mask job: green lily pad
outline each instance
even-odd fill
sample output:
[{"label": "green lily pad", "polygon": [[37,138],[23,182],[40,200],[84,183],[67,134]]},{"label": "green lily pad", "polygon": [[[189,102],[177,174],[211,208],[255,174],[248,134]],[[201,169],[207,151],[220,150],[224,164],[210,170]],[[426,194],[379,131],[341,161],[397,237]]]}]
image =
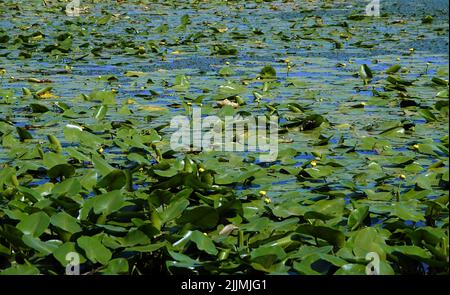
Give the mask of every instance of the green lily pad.
[{"label": "green lily pad", "polygon": [[106,266],[111,259],[112,255],[111,251],[104,246],[101,242],[99,237],[81,236],[83,237],[78,238],[77,241],[78,246],[85,251],[87,257],[91,262],[96,263],[100,263]]},{"label": "green lily pad", "polygon": [[17,229],[18,229],[23,232],[24,235],[31,235],[35,237],[39,237],[48,227],[50,223],[50,218],[46,213],[42,212],[37,212],[30,215],[25,216],[17,225]]}]

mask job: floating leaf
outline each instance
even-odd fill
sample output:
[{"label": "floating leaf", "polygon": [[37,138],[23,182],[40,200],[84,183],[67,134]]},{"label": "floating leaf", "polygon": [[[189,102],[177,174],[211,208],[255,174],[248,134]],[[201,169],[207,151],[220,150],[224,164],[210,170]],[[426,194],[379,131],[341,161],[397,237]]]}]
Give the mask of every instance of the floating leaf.
[{"label": "floating leaf", "polygon": [[106,175],[97,183],[96,187],[99,188],[104,188],[108,190],[109,191],[118,190],[125,186],[126,182],[126,177],[127,179],[125,172],[121,170],[113,170]]},{"label": "floating leaf", "polygon": [[342,247],[345,243],[345,235],[340,231],[329,227],[321,226],[316,226],[305,224],[304,225],[300,225],[297,230],[298,233],[300,233],[313,236],[327,241],[333,245],[337,246],[338,247]]},{"label": "floating leaf", "polygon": [[24,264],[16,264],[10,267],[5,269],[0,272],[0,275],[39,275],[40,273],[39,269],[36,267],[28,263]]},{"label": "floating leaf", "polygon": [[68,164],[59,164],[54,166],[47,171],[48,176],[51,178],[63,177],[68,178],[74,175],[75,173],[75,169],[72,165]]},{"label": "floating leaf", "polygon": [[188,78],[184,75],[177,75],[175,79],[174,85],[172,88],[176,91],[186,91],[189,89],[190,85]]},{"label": "floating leaf", "polygon": [[16,129],[20,139],[20,141],[24,141],[29,139],[33,139],[32,135],[26,129],[22,127],[16,127]]},{"label": "floating leaf", "polygon": [[105,270],[102,271],[102,273],[107,274],[113,275],[122,274],[127,274],[129,270],[129,266],[128,261],[124,258],[118,258],[110,260]]},{"label": "floating leaf", "polygon": [[260,71],[259,76],[264,79],[276,78],[276,70],[271,66],[266,66]]},{"label": "floating leaf", "polygon": [[358,208],[354,210],[353,210],[349,216],[347,224],[351,231],[356,229],[363,224],[364,221],[367,217],[369,213],[369,206],[362,206]]},{"label": "floating leaf", "polygon": [[388,74],[392,74],[398,72],[401,68],[402,67],[398,64],[396,64],[392,66],[387,69],[386,72]]},{"label": "floating leaf", "polygon": [[97,214],[102,214],[106,216],[120,209],[124,204],[124,197],[120,191],[118,190],[114,190],[107,193],[97,196],[93,198],[94,201],[93,206],[94,212]]},{"label": "floating leaf", "polygon": [[50,219],[48,215],[46,213],[42,212],[37,212],[30,215],[25,216],[17,225],[17,229],[21,230],[22,231],[24,235],[31,235],[35,237],[39,237],[48,227],[50,223]]},{"label": "floating leaf", "polygon": [[65,212],[61,212],[56,214],[51,217],[50,222],[51,224],[72,234],[81,231],[81,228],[76,218],[73,217]]},{"label": "floating leaf", "polygon": [[106,265],[111,259],[112,255],[111,251],[104,246],[101,242],[98,236],[95,237],[83,236],[79,238],[78,237],[77,242],[78,246],[85,251],[87,257],[91,262],[96,263],[100,263]]},{"label": "floating leaf", "polygon": [[217,255],[218,251],[213,243],[210,238],[209,238],[201,232],[199,231],[193,231],[191,235],[190,234],[190,239],[195,243],[198,249],[206,252],[209,254],[213,255]]},{"label": "floating leaf", "polygon": [[189,223],[193,225],[202,229],[214,228],[217,224],[219,219],[219,214],[216,209],[212,208],[208,206],[199,206],[184,211],[178,222],[183,223]]}]

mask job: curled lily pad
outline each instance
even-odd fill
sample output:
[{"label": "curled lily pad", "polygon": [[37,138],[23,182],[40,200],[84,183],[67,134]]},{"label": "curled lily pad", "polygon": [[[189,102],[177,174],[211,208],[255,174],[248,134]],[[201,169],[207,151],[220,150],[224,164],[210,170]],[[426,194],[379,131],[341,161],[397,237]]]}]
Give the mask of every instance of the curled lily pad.
[{"label": "curled lily pad", "polygon": [[98,188],[104,188],[108,190],[109,191],[118,190],[125,186],[127,179],[125,172],[121,170],[113,170],[106,175],[101,179],[98,182],[96,186]]},{"label": "curled lily pad", "polygon": [[276,70],[271,66],[266,66],[260,71],[259,76],[264,79],[265,78],[276,78]]},{"label": "curled lily pad", "polygon": [[327,227],[323,226],[303,225],[302,225],[298,227],[297,232],[302,234],[311,235],[311,236],[325,240],[338,247],[342,247],[345,243],[345,236],[341,231],[337,230]]},{"label": "curled lily pad", "polygon": [[54,166],[47,171],[48,176],[51,178],[56,178],[61,177],[68,178],[74,175],[75,173],[75,169],[72,165],[68,164],[59,164]]},{"label": "curled lily pad", "polygon": [[27,140],[29,139],[33,139],[33,138],[29,131],[26,130],[28,129],[21,127],[16,127],[17,132],[21,141]]}]

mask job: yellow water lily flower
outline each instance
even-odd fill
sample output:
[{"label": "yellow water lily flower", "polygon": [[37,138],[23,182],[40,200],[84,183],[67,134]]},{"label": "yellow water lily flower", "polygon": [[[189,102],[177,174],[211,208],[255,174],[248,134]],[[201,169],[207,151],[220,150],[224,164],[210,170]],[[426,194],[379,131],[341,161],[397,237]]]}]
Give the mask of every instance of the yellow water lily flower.
[{"label": "yellow water lily flower", "polygon": [[49,99],[56,98],[58,97],[49,91],[48,91],[46,92],[45,92],[41,94],[37,95],[40,97],[38,98],[45,99]]},{"label": "yellow water lily flower", "polygon": [[224,28],[217,28],[217,31],[221,33],[223,33],[229,30],[228,29],[227,27],[222,27]]}]

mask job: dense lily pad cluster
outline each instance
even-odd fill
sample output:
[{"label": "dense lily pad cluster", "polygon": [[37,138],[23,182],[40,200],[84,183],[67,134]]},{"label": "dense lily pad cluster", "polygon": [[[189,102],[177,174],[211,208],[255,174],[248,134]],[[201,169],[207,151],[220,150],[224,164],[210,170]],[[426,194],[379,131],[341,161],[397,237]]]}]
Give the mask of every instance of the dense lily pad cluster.
[{"label": "dense lily pad cluster", "polygon": [[[65,274],[69,252],[79,253],[82,274],[366,274],[368,252],[379,256],[381,274],[448,274],[449,245],[448,230],[448,25],[445,13],[424,11],[407,16],[387,11],[378,18],[364,16],[364,5],[349,7],[347,1],[326,1],[320,5],[312,1],[81,1],[81,17],[66,16],[64,1],[4,1],[0,9],[0,274]],[[170,148],[170,121],[175,115],[190,115],[194,106],[201,107],[203,115],[232,116],[275,115],[279,117],[278,160],[262,163],[257,152],[175,151]]]}]

